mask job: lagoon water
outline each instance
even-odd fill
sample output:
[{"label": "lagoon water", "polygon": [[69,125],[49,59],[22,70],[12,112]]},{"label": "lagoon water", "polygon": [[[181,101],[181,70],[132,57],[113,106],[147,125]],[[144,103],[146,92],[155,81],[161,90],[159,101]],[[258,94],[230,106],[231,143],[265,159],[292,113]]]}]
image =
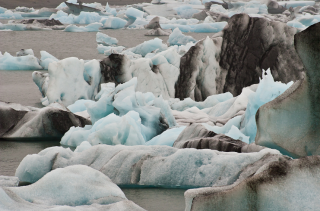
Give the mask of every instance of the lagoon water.
[{"label": "lagoon water", "polygon": [[[95,40],[96,32],[71,33],[60,31],[14,31],[8,32],[0,31],[0,49],[1,53],[8,52],[13,55],[21,49],[33,49],[36,57],[40,58],[40,50],[45,50],[59,59],[63,59],[69,57],[77,57],[81,59],[102,59],[106,56],[98,53],[96,49],[97,45]],[[27,106],[42,107],[40,101],[41,95],[37,86],[33,83],[31,75],[33,71],[8,71],[0,70],[0,101],[20,103]],[[185,190],[181,189],[147,188],[122,188],[128,199],[133,201],[142,207],[150,211],[159,211],[166,210],[177,211],[184,210],[184,195]],[[59,141],[30,141],[26,142],[10,141],[0,140],[0,175],[13,176],[17,167],[23,158],[29,154],[34,154],[48,147],[55,146],[60,146]],[[149,30],[134,30],[120,29],[118,30],[102,30],[102,32],[112,37],[116,37],[119,41],[118,45],[124,46],[128,48],[133,47],[143,42],[155,38],[143,35]],[[192,36],[197,40],[214,35],[211,33],[184,33]],[[166,42],[169,36],[158,37]]]}]

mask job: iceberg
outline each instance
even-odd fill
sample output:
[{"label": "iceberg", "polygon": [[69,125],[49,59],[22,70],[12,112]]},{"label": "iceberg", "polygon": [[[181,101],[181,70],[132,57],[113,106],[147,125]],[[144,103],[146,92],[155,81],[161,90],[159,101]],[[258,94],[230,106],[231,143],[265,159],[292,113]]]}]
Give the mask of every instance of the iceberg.
[{"label": "iceberg", "polygon": [[[265,165],[262,166],[257,163],[243,170],[242,174],[234,184],[222,187],[211,187],[187,190],[184,195],[186,204],[185,211],[196,210],[209,210],[213,208],[218,211],[231,210],[250,210],[254,207],[259,207],[259,210],[291,210],[296,209],[298,210],[313,209],[320,206],[320,204],[314,194],[318,194],[320,188],[318,183],[319,173],[319,156],[311,156],[300,159],[276,158],[265,160]],[[245,174],[252,175],[243,180]]]},{"label": "iceberg", "polygon": [[187,36],[183,35],[181,31],[180,32],[179,28],[175,28],[171,34],[170,35],[168,41],[167,41],[169,45],[176,45],[180,46],[181,45],[185,45],[190,42],[196,42],[196,41],[193,37],[189,36]]},{"label": "iceberg", "polygon": [[75,110],[76,112],[83,111],[83,103],[86,108],[91,120],[95,124],[91,127],[81,128],[70,128],[70,129],[61,140],[61,144],[71,146],[79,146],[84,141],[88,141],[91,145],[102,144],[106,144],[113,145],[117,144],[130,145],[142,145],[147,141],[166,130],[169,126],[172,127],[176,124],[171,112],[169,105],[161,98],[156,98],[150,93],[135,92],[135,88],[137,85],[137,79],[134,78],[116,88],[108,83],[106,89],[102,90],[103,94],[100,94],[100,99],[96,102],[88,102],[82,101],[70,106],[72,110]]},{"label": "iceberg", "polygon": [[41,58],[40,61],[40,65],[41,65],[43,69],[47,70],[49,65],[51,62],[55,62],[60,61],[57,58],[45,51],[40,51]]},{"label": "iceberg", "polygon": [[227,24],[227,22],[217,22],[215,23],[203,23],[191,25],[170,24],[161,24],[162,28],[165,29],[170,29],[174,30],[175,28],[179,28],[179,30],[185,33],[189,32],[204,33],[216,33],[221,31]]},{"label": "iceberg", "polygon": [[294,82],[291,82],[284,84],[280,82],[275,82],[271,74],[270,69],[266,70],[268,71],[263,71],[261,80],[256,91],[251,93],[248,97],[248,103],[244,119],[241,124],[241,132],[250,137],[250,143],[254,142],[256,135],[257,128],[256,123],[256,113],[260,106],[273,100],[287,90]]},{"label": "iceberg", "polygon": [[0,188],[3,187],[15,187],[19,185],[19,179],[18,177],[10,176],[4,176],[0,175]]},{"label": "iceberg", "polygon": [[117,29],[124,28],[127,23],[127,21],[117,17],[108,17],[103,24],[103,28],[110,29]]},{"label": "iceberg", "polygon": [[0,210],[25,210],[29,211],[34,210],[108,210],[123,210],[144,211],[141,207],[128,200],[120,188],[110,180],[107,176],[92,168],[82,165],[74,165],[63,168],[55,169],[47,174],[35,183],[27,186],[17,187],[0,187]]},{"label": "iceberg", "polygon": [[37,70],[44,69],[40,65],[37,58],[32,55],[28,55],[15,57],[10,54],[7,52],[5,52],[0,58],[0,70]]},{"label": "iceberg", "polygon": [[[55,62],[51,62],[48,66],[48,71],[49,75],[44,77],[49,79],[42,79],[41,74],[37,74],[41,77],[33,77],[34,82],[38,85],[40,91],[43,95],[47,97],[49,103],[58,102],[68,106],[72,104],[79,99],[93,99],[95,94],[97,94],[98,86],[100,82],[101,75],[100,70],[100,66],[99,61],[95,60],[90,61],[85,64],[83,60],[79,60],[78,58],[71,57]],[[47,87],[43,87],[41,81],[46,81],[44,80],[48,80],[47,84],[46,82]],[[36,71],[33,75],[36,75]]]},{"label": "iceberg", "polygon": [[117,39],[109,36],[105,34],[98,32],[96,35],[96,41],[98,44],[102,44],[108,46],[117,45],[118,41]]},{"label": "iceberg", "polygon": [[80,16],[75,16],[74,19],[74,23],[77,24],[89,24],[93,23],[98,22],[100,21],[102,17],[97,13],[95,12],[87,12],[81,11],[79,15]]},{"label": "iceberg", "polygon": [[110,8],[109,4],[108,6],[108,1],[105,8],[105,10],[107,13],[111,13],[113,16],[117,16],[117,13],[115,8]]},{"label": "iceberg", "polygon": [[111,114],[95,122],[95,124],[91,127],[86,127],[82,129],[73,127],[67,132],[61,140],[61,145],[71,146],[75,147],[80,145],[83,141],[87,141],[92,145],[104,144],[111,145],[115,145],[119,144],[126,145],[145,145],[145,137],[143,137],[142,129],[141,120],[138,113],[134,111],[130,111],[125,115],[121,117],[114,114]]},{"label": "iceberg", "polygon": [[[44,168],[49,172],[58,168],[74,165],[87,165],[101,172],[109,177],[112,181],[118,185],[135,185],[177,188],[194,187],[205,187],[231,185],[237,180],[245,167],[260,161],[259,167],[263,165],[265,159],[284,157],[276,150],[264,149],[259,152],[247,153],[225,152],[221,152],[214,150],[178,149],[167,146],[129,146],[119,145],[113,146],[100,144],[89,148],[81,152],[73,152],[69,149],[61,147],[50,147],[38,153],[40,154],[29,155],[24,158],[17,169],[15,176],[19,177],[20,181],[28,182],[41,181],[41,177],[45,174]],[[40,173],[31,169],[37,169],[44,171]],[[30,180],[31,176],[34,179]]]},{"label": "iceberg", "polygon": [[281,95],[276,98],[272,101],[261,106],[256,115],[257,133],[255,139],[255,143],[264,146],[275,148],[285,154],[295,158],[313,155],[319,155],[319,120],[317,103],[319,94],[318,91],[318,71],[319,61],[318,57],[320,50],[318,45],[314,45],[319,39],[320,22],[309,27],[305,30],[299,33],[294,36],[294,46],[306,69],[306,77],[297,81]]},{"label": "iceberg", "polygon": [[74,20],[75,16],[73,14],[69,14],[69,15],[61,10],[59,10],[56,14],[52,14],[49,18],[49,19],[53,19],[58,20],[62,23],[65,24],[74,24]]},{"label": "iceberg", "polygon": [[149,141],[144,144],[146,145],[163,145],[170,146],[172,147],[174,143],[180,134],[186,127],[187,126],[182,126],[180,127],[170,128],[165,131],[159,135],[157,136],[156,136]]},{"label": "iceberg", "polygon": [[95,32],[99,31],[99,28],[102,27],[102,24],[97,22],[96,23],[92,23],[87,25],[87,26],[83,27],[85,26],[68,25],[64,30],[66,32]]},{"label": "iceberg", "polygon": [[193,14],[200,12],[199,10],[195,9],[191,6],[187,5],[182,5],[184,6],[180,6],[176,8],[174,8],[179,16],[182,18],[187,18],[187,19],[192,17]]},{"label": "iceberg", "polygon": [[69,111],[63,106],[59,104],[55,103],[47,107],[41,109],[25,106],[21,106],[20,104],[0,102],[0,114],[4,123],[0,125],[0,138],[4,138],[19,139],[23,138],[27,139],[42,138],[46,138],[48,141],[51,138],[61,138],[66,131],[72,126],[84,126],[92,123],[88,120],[79,116],[75,115]]},{"label": "iceberg", "polygon": [[2,9],[0,9],[3,13],[0,12],[0,19],[23,19],[23,16],[22,18],[21,14],[13,12],[10,10],[4,10],[4,8]]},{"label": "iceberg", "polygon": [[143,16],[144,12],[141,11],[132,7],[131,7],[127,9],[125,14],[127,14],[125,15],[129,18],[137,19],[135,18],[143,18]]},{"label": "iceberg", "polygon": [[125,48],[126,47],[120,46],[107,46],[100,44],[97,45],[97,49],[99,53],[99,54],[103,54],[107,56],[108,56],[114,53],[114,54],[118,54],[122,52]]},{"label": "iceberg", "polygon": [[127,50],[129,50],[136,54],[140,54],[140,55],[144,56],[149,53],[153,51],[162,47],[163,46],[162,41],[162,40],[158,38],[154,38],[154,39],[147,41],[145,41],[141,44],[140,44],[133,48],[129,49]]}]

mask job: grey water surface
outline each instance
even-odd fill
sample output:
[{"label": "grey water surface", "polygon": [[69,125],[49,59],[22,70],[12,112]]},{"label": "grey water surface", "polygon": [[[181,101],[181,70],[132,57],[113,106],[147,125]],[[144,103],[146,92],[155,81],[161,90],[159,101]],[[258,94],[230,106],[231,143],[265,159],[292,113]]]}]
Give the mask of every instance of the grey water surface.
[{"label": "grey water surface", "polygon": [[[102,59],[106,57],[102,54],[98,54],[96,40],[96,32],[85,32],[77,33],[58,31],[0,31],[0,51],[3,53],[8,52],[13,55],[21,49],[33,49],[36,57],[40,58],[40,51],[44,50],[48,52],[59,59],[63,59],[69,57],[77,57],[81,59]],[[33,83],[32,76],[32,71],[10,71],[0,70],[0,101],[19,103],[26,106],[42,107],[40,101],[41,95],[37,86]],[[181,189],[149,188],[122,188],[127,198],[144,208],[151,211],[177,211],[184,210],[184,195],[185,190]],[[35,154],[48,147],[55,146],[60,146],[59,141],[30,141],[26,142],[16,141],[6,141],[0,139],[0,175],[13,176],[17,167],[23,158],[29,154]],[[118,30],[102,30],[102,32],[112,37],[116,37],[119,41],[118,45],[124,46],[128,48],[133,47],[145,41],[155,38],[143,35],[149,30],[138,30],[120,29]],[[199,40],[214,34],[212,33],[184,33],[190,35]],[[167,36],[158,37],[165,42],[170,38]]]}]

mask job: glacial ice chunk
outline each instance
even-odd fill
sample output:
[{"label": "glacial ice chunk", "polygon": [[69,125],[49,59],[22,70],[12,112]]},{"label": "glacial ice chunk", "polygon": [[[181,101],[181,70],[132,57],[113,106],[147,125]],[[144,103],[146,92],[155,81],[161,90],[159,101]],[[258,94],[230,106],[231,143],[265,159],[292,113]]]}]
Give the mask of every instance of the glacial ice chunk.
[{"label": "glacial ice chunk", "polygon": [[184,35],[182,33],[179,29],[180,28],[175,28],[171,34],[170,35],[168,41],[167,41],[169,45],[176,45],[180,46],[181,45],[185,45],[190,42],[196,42],[196,41],[193,37]]},{"label": "glacial ice chunk", "polygon": [[[69,146],[76,146],[80,145],[81,141],[87,140],[91,145],[103,144],[114,145],[120,144],[125,145],[141,145],[145,144],[145,139],[142,135],[142,129],[141,120],[138,113],[133,111],[129,111],[128,113],[121,117],[114,114],[111,114],[99,120],[91,127],[83,128],[84,129],[76,128],[71,128],[65,135],[61,140],[61,144]],[[83,139],[79,139],[79,132],[83,135]]]},{"label": "glacial ice chunk", "polygon": [[110,8],[109,4],[108,6],[108,1],[105,8],[105,11],[112,14],[113,16],[117,16],[117,12],[115,8]]},{"label": "glacial ice chunk", "polygon": [[108,17],[103,24],[103,28],[110,29],[117,29],[124,28],[127,23],[128,22],[120,18],[116,17]]},{"label": "glacial ice chunk", "polygon": [[148,41],[144,41],[143,43],[138,45],[130,50],[136,54],[142,54],[140,55],[145,56],[146,54],[151,52],[162,47],[162,40],[158,38],[154,38],[154,39]]},{"label": "glacial ice chunk", "polygon": [[[0,13],[0,19],[22,19],[24,18],[20,15],[22,14],[12,12],[11,10],[5,10],[4,13]],[[3,9],[2,10],[3,12]]]},{"label": "glacial ice chunk", "polygon": [[179,28],[179,30],[185,33],[188,32],[207,33],[214,33],[222,31],[222,30],[227,24],[227,22],[217,22],[213,23],[203,23],[191,25],[170,24],[163,24],[161,25],[163,29],[172,29]]},{"label": "glacial ice chunk", "polygon": [[75,165],[62,168],[58,168],[43,176],[40,180],[33,184],[28,186],[7,188],[21,198],[27,201],[39,204],[48,205],[67,205],[72,206],[89,205],[94,203],[105,204],[109,204],[124,200],[127,200],[124,194],[119,187],[115,184],[104,174],[90,167],[82,165]]},{"label": "glacial ice chunk", "polygon": [[74,24],[74,20],[75,16],[73,14],[69,14],[69,15],[61,10],[59,10],[56,14],[52,14],[49,18],[49,19],[53,19],[58,20],[62,23],[65,24]]},{"label": "glacial ice chunk", "polygon": [[45,51],[40,51],[41,58],[40,60],[40,64],[43,68],[43,69],[47,70],[48,69],[48,65],[52,62],[56,62],[59,61],[57,58]]},{"label": "glacial ice chunk", "polygon": [[143,18],[143,14],[144,14],[143,12],[137,9],[131,7],[127,9],[125,14],[127,14],[125,15],[129,18],[137,19],[135,18]]},{"label": "glacial ice chunk", "polygon": [[[31,162],[30,157],[25,157],[19,165],[18,169],[48,169],[48,173],[53,168],[59,168],[71,165],[87,165],[98,170],[109,177],[112,181],[118,184],[126,185],[130,184],[146,186],[162,186],[175,188],[182,187],[202,187],[221,186],[233,184],[239,177],[244,168],[260,160],[266,156],[274,156],[281,155],[277,150],[265,149],[258,152],[249,153],[221,152],[215,150],[179,149],[167,146],[147,146],[143,145],[137,146],[130,146],[118,145],[114,146],[100,145],[93,146],[82,152],[72,152],[71,150],[60,147],[60,152],[54,147],[45,149],[38,154],[37,160],[43,160],[50,154],[55,156],[55,160],[46,158],[47,162],[40,165],[39,161]],[[21,171],[21,174],[16,174],[21,181],[26,181],[22,179],[26,173]],[[36,176],[37,172],[31,172],[33,178],[40,178],[42,177]],[[70,156],[64,156],[64,151],[70,152]]]},{"label": "glacial ice chunk", "polygon": [[109,36],[105,34],[98,32],[96,35],[96,41],[98,44],[102,44],[107,46],[116,45],[117,45],[118,41],[117,39]]},{"label": "glacial ice chunk", "polygon": [[75,16],[74,21],[74,23],[79,24],[88,24],[98,22],[100,21],[102,17],[97,13],[95,12],[87,12],[81,11],[79,15],[80,16]]},{"label": "glacial ice chunk", "polygon": [[[54,102],[58,102],[63,104],[66,106],[73,104],[76,100],[81,99],[93,99],[95,94],[97,93],[97,82],[100,78],[99,74],[100,72],[100,65],[98,60],[92,60],[92,62],[84,64],[84,61],[74,57],[70,57],[56,62],[51,62],[48,67],[49,79],[47,91],[48,92],[44,93],[47,97],[50,103]],[[84,73],[85,69],[88,74],[92,77],[89,84],[86,80],[85,82]],[[92,76],[88,72],[90,69]]]},{"label": "glacial ice chunk", "polygon": [[10,54],[7,52],[5,52],[3,56],[0,57],[0,70],[39,70],[43,68],[39,65],[38,59],[32,55],[30,55],[15,57]]},{"label": "glacial ice chunk", "polygon": [[167,130],[160,134],[161,135],[156,136],[146,143],[145,145],[162,145],[173,146],[173,144],[180,134],[186,127],[187,126],[183,126],[179,127],[171,128]]},{"label": "glacial ice chunk", "polygon": [[193,14],[200,12],[199,10],[195,9],[192,7],[188,5],[184,5],[176,8],[174,8],[179,16],[182,18],[187,18],[187,19],[191,18]]},{"label": "glacial ice chunk", "polygon": [[87,25],[87,26],[83,27],[85,26],[68,25],[64,30],[66,32],[95,32],[99,31],[99,28],[102,27],[102,24],[97,22],[96,23],[92,23]]},{"label": "glacial ice chunk", "polygon": [[271,101],[280,95],[291,86],[294,82],[290,82],[286,84],[279,82],[275,82],[271,74],[270,67],[267,71],[263,70],[262,79],[261,79],[256,92],[252,92],[248,97],[248,103],[247,108],[245,113],[245,117],[241,125],[240,131],[244,134],[250,137],[250,143],[254,142],[257,130],[256,122],[255,117],[257,111],[258,111],[259,107],[268,102]]}]

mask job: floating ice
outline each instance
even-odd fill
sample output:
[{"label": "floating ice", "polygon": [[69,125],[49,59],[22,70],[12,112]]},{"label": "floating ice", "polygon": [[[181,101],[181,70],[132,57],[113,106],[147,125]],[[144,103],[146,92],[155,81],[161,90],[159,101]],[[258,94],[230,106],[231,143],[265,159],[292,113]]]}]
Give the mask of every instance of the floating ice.
[{"label": "floating ice", "polygon": [[193,7],[186,5],[181,6],[176,8],[174,8],[179,16],[182,18],[191,18],[193,14],[200,12],[199,10],[193,8]]},{"label": "floating ice", "polygon": [[117,39],[109,36],[105,34],[98,32],[96,35],[96,41],[98,44],[102,44],[108,46],[113,45],[117,45],[118,41]]},{"label": "floating ice", "polygon": [[[23,7],[19,7],[19,6],[15,8],[15,11],[18,12],[34,12],[35,11],[34,8]],[[0,12],[1,14],[1,10]]]},{"label": "floating ice", "polygon": [[43,68],[39,65],[38,59],[32,55],[30,55],[15,57],[10,54],[6,52],[5,52],[3,56],[0,57],[0,70],[39,70]]},{"label": "floating ice", "polygon": [[190,98],[186,98],[182,101],[181,101],[178,99],[169,99],[172,101],[170,105],[173,110],[175,110],[182,111],[195,106],[200,109],[209,108],[210,108],[218,104],[218,103],[226,101],[233,98],[233,95],[229,92],[221,94],[213,95],[212,95],[208,97],[202,102],[197,102],[193,100]]},{"label": "floating ice", "polygon": [[307,6],[311,6],[315,5],[315,1],[278,1],[278,4],[282,6],[286,6],[286,8],[295,7],[302,6],[300,7]]},{"label": "floating ice", "polygon": [[103,24],[103,28],[112,29],[117,29],[124,28],[124,27],[127,23],[128,22],[120,18],[116,17],[109,17],[106,19],[105,20]]},{"label": "floating ice", "polygon": [[22,49],[18,52],[16,52],[16,55],[17,57],[22,56],[30,55],[34,56],[34,53],[32,49]]},{"label": "floating ice", "polygon": [[2,7],[0,7],[0,14],[2,13],[6,13],[4,12],[8,10],[7,9]]},{"label": "floating ice", "polygon": [[117,13],[115,8],[110,8],[108,4],[108,1],[105,8],[106,13],[107,12],[110,13],[114,16],[117,16]]},{"label": "floating ice", "polygon": [[99,28],[102,27],[102,24],[97,22],[96,23],[92,23],[87,25],[87,26],[83,27],[85,26],[68,25],[64,30],[66,32],[95,32],[99,31]]},{"label": "floating ice", "polygon": [[137,19],[135,18],[143,18],[143,14],[145,13],[137,9],[131,7],[127,9],[125,14],[127,14],[125,15],[129,18]]},{"label": "floating ice", "polygon": [[101,54],[105,54],[107,56],[111,55],[113,53],[121,53],[125,48],[126,47],[120,46],[115,46],[117,47],[111,46],[105,46],[101,44],[99,44],[97,45],[97,49],[100,55]]},{"label": "floating ice", "polygon": [[87,127],[82,129],[78,128],[71,127],[70,129],[61,140],[61,144],[69,146],[78,146],[82,141],[86,140],[92,145],[102,144],[113,145],[121,144],[124,145],[141,145],[145,144],[145,139],[142,134],[143,134],[142,129],[141,120],[138,113],[133,111],[129,111],[125,116],[120,117],[114,114],[111,114],[99,120],[91,127]]},{"label": "floating ice", "polygon": [[180,28],[175,28],[171,34],[170,35],[168,41],[167,41],[169,45],[176,45],[180,46],[181,45],[185,45],[190,42],[196,42],[196,40],[191,36],[187,36],[182,34],[182,32],[178,29]]},{"label": "floating ice", "polygon": [[97,13],[95,12],[87,12],[81,11],[79,15],[80,16],[75,16],[74,19],[74,23],[79,24],[88,24],[98,22],[100,21],[102,17]]},{"label": "floating ice", "polygon": [[179,28],[179,30],[185,33],[188,32],[207,33],[213,33],[220,32],[227,24],[227,22],[218,22],[214,23],[202,23],[193,25],[189,25],[171,24],[161,24],[161,27],[164,29],[172,29]]},{"label": "floating ice", "polygon": [[53,19],[58,20],[62,23],[65,24],[73,24],[74,22],[74,17],[76,17],[72,14],[69,14],[69,15],[61,10],[59,10],[56,14],[52,14],[49,18],[49,19]]},{"label": "floating ice", "polygon": [[[88,165],[93,168],[98,170],[108,176],[111,180],[117,184],[126,185],[138,185],[170,187],[175,188],[180,187],[201,187],[222,186],[232,184],[238,179],[239,175],[245,167],[258,161],[265,156],[279,155],[280,154],[277,150],[265,149],[259,152],[249,153],[221,152],[214,150],[180,149],[174,148],[167,146],[129,146],[119,145],[113,146],[100,144],[89,148],[82,152],[72,152],[71,150],[60,147],[54,147],[48,148],[35,155],[29,155],[24,158],[17,169],[16,174],[22,182],[34,182],[34,180],[28,180],[29,177],[40,179],[44,174],[52,169],[74,165]],[[41,175],[37,172],[42,170]],[[260,165],[264,165],[262,161]],[[34,169],[38,171],[31,171]]]},{"label": "floating ice", "polygon": [[100,80],[101,75],[100,70],[100,65],[99,61],[95,60],[90,61],[85,64],[83,60],[79,60],[78,58],[70,57],[71,58],[64,59],[57,62],[51,62],[48,67],[48,74],[49,72],[47,87],[39,86],[41,84],[38,78],[32,78],[38,86],[43,95],[48,98],[49,103],[55,102],[59,102],[67,106],[73,104],[76,100],[81,99],[93,99],[97,91]]},{"label": "floating ice", "polygon": [[5,10],[5,11],[3,10],[4,8],[1,10],[5,12],[3,13],[0,12],[0,19],[22,19],[24,18],[20,15],[22,14],[12,12],[11,10]]},{"label": "floating ice", "polygon": [[237,139],[242,141],[248,144],[249,144],[249,137],[244,135],[236,126],[232,125],[232,126],[228,133],[225,133],[225,135],[237,140]]},{"label": "floating ice", "polygon": [[41,58],[40,60],[40,64],[43,68],[43,69],[47,70],[48,69],[48,65],[52,62],[60,61],[57,58],[45,51],[40,51]]},{"label": "floating ice", "polygon": [[257,130],[256,122],[255,119],[255,115],[260,106],[274,99],[280,95],[291,86],[294,82],[290,82],[286,84],[279,82],[275,82],[271,74],[270,69],[263,71],[262,78],[256,91],[251,93],[248,97],[248,103],[247,108],[245,113],[245,117],[241,125],[241,132],[246,135],[250,137],[250,143],[254,142]]},{"label": "floating ice", "polygon": [[[73,105],[69,106],[72,111],[77,112],[85,110],[84,106],[85,106],[94,124],[92,128],[89,125],[86,129],[80,128],[71,128],[62,139],[61,144],[72,146],[78,146],[83,141],[88,141],[92,146],[100,143],[113,145],[117,144],[132,145],[141,145],[155,136],[159,134],[169,127],[175,126],[175,122],[169,106],[161,97],[156,99],[152,93],[145,93],[135,92],[135,88],[137,85],[137,80],[135,78],[115,88],[110,84],[106,84],[103,89],[99,99],[97,102],[91,101],[78,101]],[[121,130],[115,129],[117,128],[122,128]],[[112,113],[114,113],[120,116],[117,116]],[[168,123],[163,123],[164,120]]]},{"label": "floating ice", "polygon": [[[1,176],[0,174],[0,187],[14,187],[18,186],[19,182],[19,178],[18,177],[10,176]],[[1,208],[1,204],[0,206]]]},{"label": "floating ice", "polygon": [[303,29],[304,29],[310,26],[319,22],[320,22],[320,15],[303,15],[299,16],[293,20],[292,21],[288,21],[287,24],[288,25],[292,27]]},{"label": "floating ice", "polygon": [[171,128],[165,131],[161,134],[157,136],[156,136],[146,143],[145,145],[162,145],[173,146],[173,144],[180,134],[186,127],[187,126],[180,126],[182,127]]},{"label": "floating ice", "polygon": [[90,167],[82,165],[75,165],[62,168],[58,168],[43,176],[40,180],[30,186],[7,188],[22,199],[34,203],[46,205],[65,205],[72,206],[89,205],[94,203],[105,204],[109,204],[124,200],[127,200],[124,194],[119,187],[112,182],[106,175]]},{"label": "floating ice", "polygon": [[142,54],[140,55],[145,56],[146,54],[151,52],[162,47],[162,40],[158,38],[154,38],[154,39],[148,41],[144,41],[143,43],[138,45],[130,50],[131,51],[136,54]]}]

